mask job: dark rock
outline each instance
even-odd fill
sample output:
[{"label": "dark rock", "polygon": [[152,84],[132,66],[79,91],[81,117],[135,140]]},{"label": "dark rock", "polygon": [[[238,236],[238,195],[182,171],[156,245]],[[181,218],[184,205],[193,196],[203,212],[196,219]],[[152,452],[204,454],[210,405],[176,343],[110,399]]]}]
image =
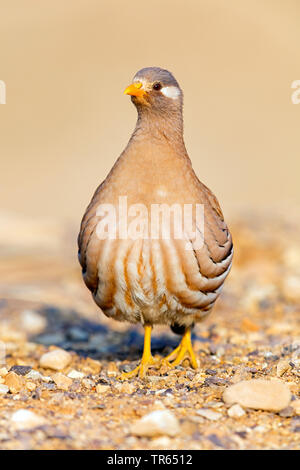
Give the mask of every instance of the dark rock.
[{"label": "dark rock", "polygon": [[208,369],[204,372],[209,375],[213,375],[213,376],[217,374],[217,371],[212,369]]},{"label": "dark rock", "polygon": [[226,379],[221,378],[217,377],[208,377],[210,378],[206,378],[204,384],[206,386],[216,385],[220,386],[229,384],[229,381]]},{"label": "dark rock", "polygon": [[258,356],[259,355],[259,351],[257,349],[255,350],[254,350],[248,353],[247,356]]},{"label": "dark rock", "polygon": [[219,447],[225,448],[223,447],[225,447],[221,440],[220,439],[216,434],[212,434],[208,436],[209,440],[214,444]]},{"label": "dark rock", "polygon": [[294,410],[292,406],[289,406],[285,408],[280,411],[279,414],[282,417],[289,418],[293,416],[294,414]]},{"label": "dark rock", "polygon": [[30,366],[15,365],[14,367],[13,365],[9,371],[9,372],[13,372],[17,374],[17,375],[24,376],[29,373],[32,369],[32,367]]},{"label": "dark rock", "polygon": [[38,400],[40,400],[42,392],[40,387],[39,387],[33,392],[32,393],[32,398]]},{"label": "dark rock", "polygon": [[173,390],[170,388],[164,391],[164,392],[159,395],[161,396],[166,396],[170,394],[173,394]]},{"label": "dark rock", "polygon": [[258,371],[256,368],[252,367],[245,367],[245,371],[253,374],[256,374]]},{"label": "dark rock", "polygon": [[54,383],[46,383],[42,386],[45,386],[43,387],[51,391],[54,390],[55,390],[56,386]]}]

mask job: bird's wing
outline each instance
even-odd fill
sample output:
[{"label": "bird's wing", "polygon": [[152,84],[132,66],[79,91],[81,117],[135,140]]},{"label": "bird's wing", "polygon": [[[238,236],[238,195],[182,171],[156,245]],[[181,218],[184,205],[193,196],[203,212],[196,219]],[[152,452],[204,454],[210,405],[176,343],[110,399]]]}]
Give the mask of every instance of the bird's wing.
[{"label": "bird's wing", "polygon": [[78,257],[82,270],[84,280],[87,286],[92,292],[96,290],[99,282],[97,265],[98,257],[98,252],[100,248],[100,241],[97,236],[94,236],[99,218],[96,214],[96,208],[98,204],[98,197],[97,197],[103,186],[103,181],[96,190],[91,201],[86,210],[82,220],[78,237]]}]

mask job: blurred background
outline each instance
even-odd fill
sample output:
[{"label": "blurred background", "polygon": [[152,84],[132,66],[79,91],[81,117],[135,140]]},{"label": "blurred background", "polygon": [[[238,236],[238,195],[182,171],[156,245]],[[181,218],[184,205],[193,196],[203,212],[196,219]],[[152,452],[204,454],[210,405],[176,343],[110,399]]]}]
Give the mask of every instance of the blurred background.
[{"label": "blurred background", "polygon": [[198,177],[216,193],[228,218],[241,209],[276,211],[280,208],[285,213],[300,203],[300,141],[299,137],[300,105],[291,104],[292,82],[300,78],[299,59],[300,29],[300,4],[298,0],[171,0],[144,2],[126,2],[122,0],[46,0],[42,2],[17,0],[11,1],[0,0],[0,79],[6,83],[7,90],[6,105],[0,105],[1,209],[26,217],[68,218],[78,224],[94,190],[105,177],[126,144],[135,124],[136,112],[128,97],[122,93],[137,70],[146,66],[160,66],[172,71],[183,88],[185,96],[185,141]]},{"label": "blurred background", "polygon": [[[99,320],[99,311],[82,281],[77,258],[76,236],[83,213],[95,189],[103,180],[127,143],[136,121],[136,110],[123,91],[139,68],[156,65],[171,70],[183,88],[185,96],[185,136],[187,148],[198,176],[218,197],[234,237],[235,251],[234,267],[226,286],[223,302],[228,298],[226,320],[231,324],[237,310],[243,315],[250,315],[244,303],[248,291],[260,314],[265,315],[259,308],[261,301],[273,308],[270,293],[286,305],[291,296],[299,314],[300,294],[299,202],[300,141],[299,136],[300,106],[292,103],[292,82],[299,80],[300,6],[299,0],[171,0],[144,2],[86,0],[0,1],[0,79],[6,83],[6,104],[0,104],[0,144],[1,166],[0,205],[0,296],[0,315],[5,310],[9,318],[16,318],[13,314],[26,308],[39,309],[41,305],[75,310],[79,315],[90,314]],[[221,315],[226,303],[220,302],[216,311]]]}]

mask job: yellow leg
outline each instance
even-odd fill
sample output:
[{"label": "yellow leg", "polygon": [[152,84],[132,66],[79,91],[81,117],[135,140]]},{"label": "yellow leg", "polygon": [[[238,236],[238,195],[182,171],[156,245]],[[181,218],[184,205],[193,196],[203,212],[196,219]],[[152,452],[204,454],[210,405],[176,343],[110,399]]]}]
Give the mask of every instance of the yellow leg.
[{"label": "yellow leg", "polygon": [[144,341],[144,348],[142,357],[141,362],[135,369],[131,371],[126,373],[124,371],[120,377],[121,380],[129,379],[138,376],[141,378],[144,378],[149,367],[157,362],[153,357],[151,353],[151,337],[152,325],[145,325],[144,330],[145,328]]},{"label": "yellow leg", "polygon": [[190,362],[192,368],[197,369],[198,365],[196,357],[192,347],[191,336],[191,329],[187,328],[178,347],[172,352],[163,360],[163,364],[166,364],[172,367],[174,367],[181,364],[184,359],[188,358]]}]

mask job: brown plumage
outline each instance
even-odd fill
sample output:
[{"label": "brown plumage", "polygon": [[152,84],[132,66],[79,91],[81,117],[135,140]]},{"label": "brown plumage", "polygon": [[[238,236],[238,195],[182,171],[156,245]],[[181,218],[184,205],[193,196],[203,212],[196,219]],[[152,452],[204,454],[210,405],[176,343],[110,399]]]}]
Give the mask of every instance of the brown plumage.
[{"label": "brown plumage", "polygon": [[[175,357],[174,365],[180,363],[185,356],[189,355],[193,368],[197,365],[190,343],[190,328],[193,323],[201,320],[211,309],[220,292],[224,281],[230,270],[233,253],[232,240],[217,199],[207,187],[199,181],[194,172],[184,144],[182,113],[183,96],[180,87],[170,72],[157,68],[146,68],[137,73],[131,86],[124,91],[130,95],[138,111],[137,124],[128,144],[105,180],[97,189],[84,215],[78,239],[79,257],[85,283],[91,291],[95,301],[106,315],[121,321],[140,322],[146,326],[145,348],[141,365],[128,376],[139,374],[143,376],[148,366],[154,364],[150,352],[150,327],[154,324],[168,324],[176,329],[181,326],[186,330],[181,344],[168,359]],[[197,227],[193,217],[193,230],[198,230],[204,242],[201,248],[197,248],[187,232],[181,239],[175,238],[173,225],[169,239],[145,237],[135,239],[129,238],[99,239],[97,228],[103,214],[99,216],[99,205],[110,204],[117,209],[120,196],[127,196],[127,205],[143,204],[151,215],[152,204],[178,204],[183,208],[185,204],[204,204],[204,227]],[[134,217],[129,214],[127,218],[129,225]]]}]

